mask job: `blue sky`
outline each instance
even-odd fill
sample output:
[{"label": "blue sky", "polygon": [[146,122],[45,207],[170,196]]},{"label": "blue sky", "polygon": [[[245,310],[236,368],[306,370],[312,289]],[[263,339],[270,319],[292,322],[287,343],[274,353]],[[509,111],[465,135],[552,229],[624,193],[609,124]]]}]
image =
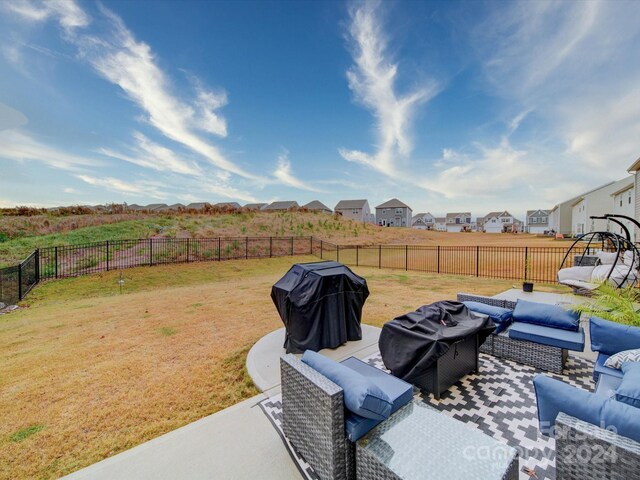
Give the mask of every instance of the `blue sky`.
[{"label": "blue sky", "polygon": [[317,198],[332,207],[342,198],[368,198],[372,207],[396,196],[419,212],[471,211],[474,217],[495,210],[508,210],[521,217],[526,209],[544,208],[605,182],[622,178],[640,153],[640,1],[417,2],[123,1],[56,1],[0,1],[0,206],[117,203],[193,202],[298,200],[301,204]]}]

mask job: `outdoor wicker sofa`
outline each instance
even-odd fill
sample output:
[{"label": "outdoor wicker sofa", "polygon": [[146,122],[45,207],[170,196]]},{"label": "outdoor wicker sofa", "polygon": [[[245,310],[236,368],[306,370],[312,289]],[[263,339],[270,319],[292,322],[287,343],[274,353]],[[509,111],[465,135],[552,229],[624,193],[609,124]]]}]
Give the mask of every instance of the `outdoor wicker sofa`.
[{"label": "outdoor wicker sofa", "polygon": [[[584,334],[580,328],[577,332],[569,332],[558,329],[545,328],[547,332],[555,331],[558,337],[565,337],[577,333],[575,341],[563,342],[552,337],[545,340],[534,341],[512,337],[511,327],[501,332],[490,335],[480,347],[480,352],[556,373],[562,373],[568,356],[568,349],[580,351],[584,350]],[[456,298],[460,302],[477,302],[492,306],[514,310],[518,302],[464,293],[459,293]]]}]

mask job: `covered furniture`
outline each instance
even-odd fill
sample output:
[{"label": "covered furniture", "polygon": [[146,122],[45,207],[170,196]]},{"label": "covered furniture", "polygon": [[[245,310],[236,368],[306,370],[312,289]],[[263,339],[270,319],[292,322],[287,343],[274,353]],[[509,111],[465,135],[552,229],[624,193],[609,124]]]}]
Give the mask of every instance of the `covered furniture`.
[{"label": "covered furniture", "polygon": [[491,319],[484,315],[476,315],[471,312],[462,303],[445,301],[422,306],[416,310],[395,318],[384,325],[379,340],[379,348],[383,362],[393,375],[403,379],[434,395],[436,399],[452,385],[465,375],[478,369],[478,347],[494,331],[495,326]]},{"label": "covered furniture", "polygon": [[[383,420],[363,417],[348,410],[345,405],[345,395],[349,395],[353,401],[353,391],[345,392],[345,389],[317,370],[290,353],[280,359],[283,417],[283,431],[294,447],[314,469],[317,475],[323,480],[336,479],[355,479],[355,442]],[[411,385],[355,358],[351,357],[338,364],[363,377],[385,393],[392,404],[389,414],[393,413],[411,401],[413,394],[413,389]],[[346,375],[347,390],[354,382],[352,375]],[[329,362],[337,363],[326,358],[330,371],[332,366]],[[328,372],[329,375],[341,375],[335,372]]]},{"label": "covered furniture", "polygon": [[357,443],[356,459],[358,480],[402,479],[407,480],[442,480],[518,480],[518,454],[516,450],[461,422],[445,415],[433,408],[421,402],[412,402],[401,409],[389,419],[375,428]]},{"label": "covered furniture", "polygon": [[362,336],[361,325],[362,308],[369,294],[366,280],[352,272],[349,268],[337,262],[327,261],[293,265],[289,271],[272,288],[271,297],[285,326],[286,331],[284,347],[287,353],[300,353],[306,350],[318,351],[324,348],[336,348],[348,341],[361,340]]},{"label": "covered furniture", "polygon": [[[512,311],[512,315],[500,333],[491,335],[480,348],[481,352],[556,373],[562,373],[569,351],[584,351],[584,332],[579,324],[579,315],[570,313],[562,307],[520,300],[515,302],[482,296],[459,293],[457,299],[474,309],[473,304],[482,304]],[[480,314],[481,309],[477,309]]]},{"label": "covered furniture", "polygon": [[623,480],[640,477],[640,408],[632,405],[634,399],[628,397],[640,396],[640,363],[624,374],[627,385],[620,384],[614,392],[600,382],[594,394],[540,374],[534,378],[540,432],[544,435],[554,436],[556,441],[556,467],[558,480],[608,479]]}]

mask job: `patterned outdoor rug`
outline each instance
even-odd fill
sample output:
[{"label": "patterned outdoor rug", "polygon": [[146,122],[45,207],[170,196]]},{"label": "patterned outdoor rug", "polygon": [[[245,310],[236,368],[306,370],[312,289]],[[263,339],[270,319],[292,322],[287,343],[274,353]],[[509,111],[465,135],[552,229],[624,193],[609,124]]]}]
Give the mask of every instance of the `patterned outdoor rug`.
[{"label": "patterned outdoor rug", "polygon": [[[532,379],[540,370],[480,353],[480,372],[467,376],[453,386],[436,401],[431,395],[416,394],[416,398],[436,408],[445,414],[457,419],[517,449],[520,456],[520,480],[527,480],[531,477],[522,470],[527,467],[535,471],[538,479],[555,480],[555,440],[539,435],[536,402]],[[304,478],[317,479],[313,469],[297,454],[283,434],[281,425],[282,415],[281,397],[279,395],[263,401],[260,406],[281,436],[293,459],[298,465]],[[543,371],[547,375],[591,392],[594,386],[591,379],[592,363],[579,357],[569,356],[564,376]],[[378,353],[364,359],[367,363],[384,370],[382,359]]]}]

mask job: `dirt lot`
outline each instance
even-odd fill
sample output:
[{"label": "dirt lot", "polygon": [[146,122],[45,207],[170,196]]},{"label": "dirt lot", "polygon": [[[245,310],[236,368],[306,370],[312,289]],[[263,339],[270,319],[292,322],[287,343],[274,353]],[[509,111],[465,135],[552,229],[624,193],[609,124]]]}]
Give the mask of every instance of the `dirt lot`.
[{"label": "dirt lot", "polygon": [[[296,261],[314,261],[315,257],[289,257],[264,260],[243,260],[218,263],[179,265],[125,270],[123,294],[119,293],[117,272],[46,283],[37,287],[22,310],[0,317],[0,471],[0,478],[53,478],[64,475],[229,406],[257,393],[244,369],[245,355],[253,343],[282,324],[269,297],[271,285]],[[354,268],[367,279],[371,293],[364,310],[364,322],[379,326],[397,315],[436,300],[452,298],[461,290],[490,295],[511,287],[513,282],[469,277],[457,277],[370,268]]]}]

